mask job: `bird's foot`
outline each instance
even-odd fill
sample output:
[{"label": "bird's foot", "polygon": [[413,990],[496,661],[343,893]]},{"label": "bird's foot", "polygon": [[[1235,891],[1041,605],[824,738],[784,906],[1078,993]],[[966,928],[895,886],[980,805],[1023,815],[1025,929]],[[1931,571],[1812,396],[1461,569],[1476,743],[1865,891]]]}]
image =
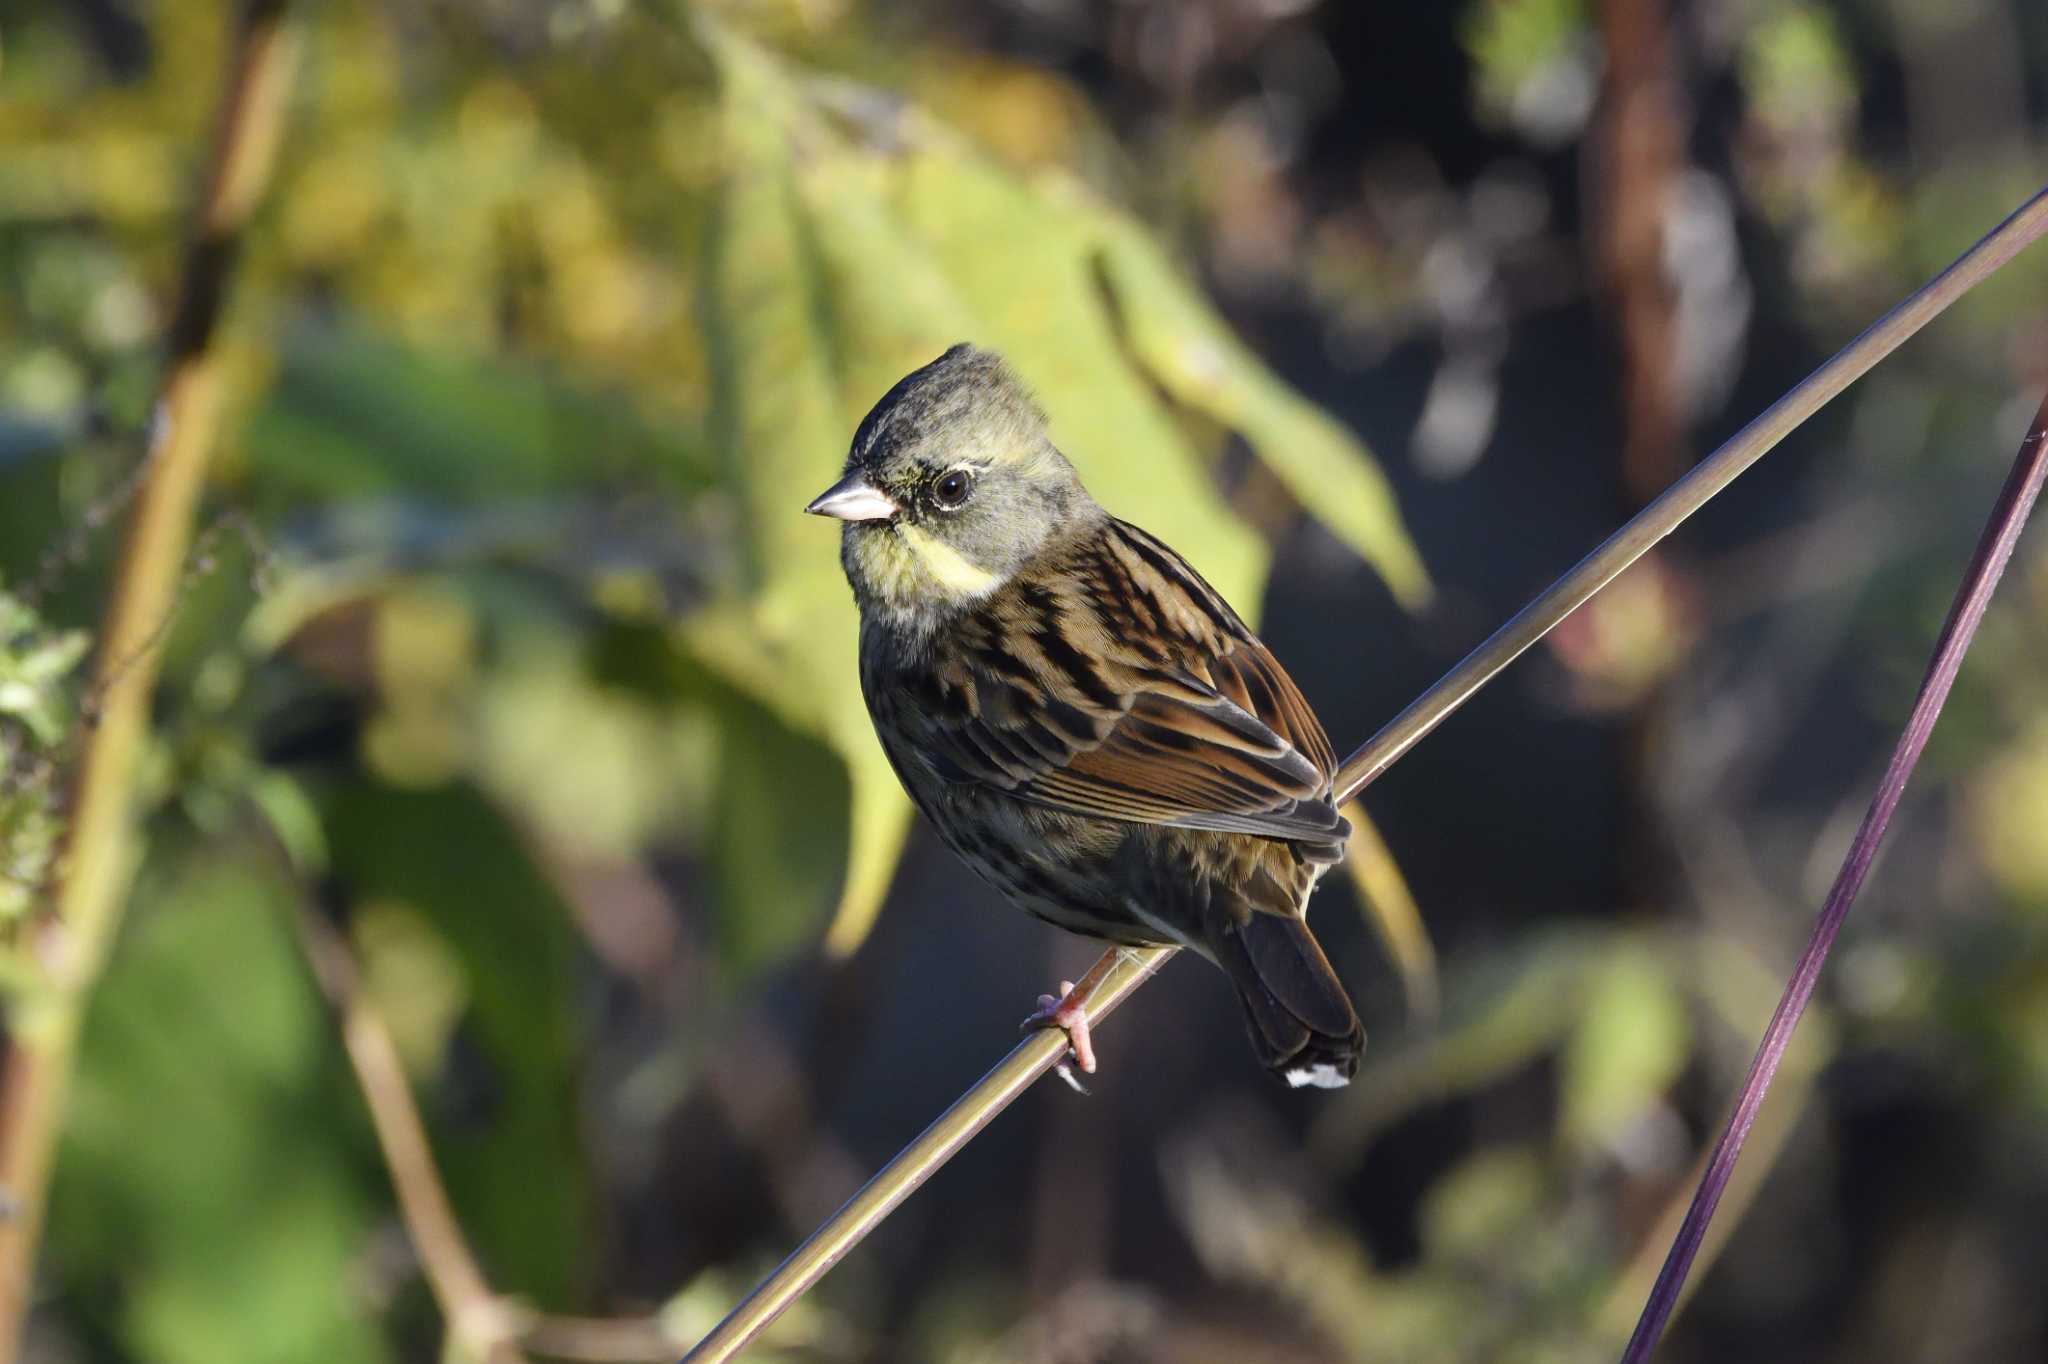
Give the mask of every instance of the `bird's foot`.
[{"label": "bird's foot", "polygon": [[[1019,1029],[1057,1028],[1065,1033],[1073,1061],[1083,1073],[1094,1074],[1096,1066],[1086,1009],[1086,997],[1077,998],[1078,991],[1072,982],[1061,981],[1061,996],[1046,994],[1039,997],[1037,1010],[1023,1021]],[[1064,1060],[1057,1068],[1062,1079],[1078,1092],[1086,1092]]]}]

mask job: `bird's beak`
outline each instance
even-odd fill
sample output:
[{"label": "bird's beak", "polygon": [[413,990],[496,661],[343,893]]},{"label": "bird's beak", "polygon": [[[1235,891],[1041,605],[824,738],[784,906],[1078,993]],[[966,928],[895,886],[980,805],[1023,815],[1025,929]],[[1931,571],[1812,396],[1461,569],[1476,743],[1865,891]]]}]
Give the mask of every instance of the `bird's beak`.
[{"label": "bird's beak", "polygon": [[866,480],[859,471],[848,475],[809,503],[805,509],[806,513],[831,517],[846,521],[886,520],[897,516],[901,509],[894,501]]}]

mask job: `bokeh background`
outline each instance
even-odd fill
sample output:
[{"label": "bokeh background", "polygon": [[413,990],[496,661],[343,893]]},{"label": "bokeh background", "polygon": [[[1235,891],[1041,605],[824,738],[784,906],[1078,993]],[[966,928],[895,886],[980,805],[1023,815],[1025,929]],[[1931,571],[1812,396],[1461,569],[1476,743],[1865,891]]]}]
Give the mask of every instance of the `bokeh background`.
[{"label": "bokeh background", "polygon": [[[1249,0],[703,0],[325,0],[293,8],[302,38],[275,177],[244,244],[218,346],[225,393],[197,546],[163,633],[141,859],[114,958],[93,996],[25,1349],[37,1361],[472,1358],[446,1331],[305,942],[343,953],[396,1047],[458,1222],[492,1290],[532,1309],[528,1357],[670,1358],[1012,1044],[1017,1018],[1095,950],[1005,908],[907,816],[860,711],[834,531],[796,513],[836,472],[854,423],[897,376],[961,338],[1001,347],[1043,394],[1063,446],[1112,509],[1164,535],[1250,614],[1349,750],[1600,537],[2038,187],[2048,162],[2048,9],[2027,0],[1468,0],[1432,5]],[[1838,402],[1366,792],[1370,894],[1332,877],[1314,917],[1373,1037],[1359,1081],[1340,1095],[1282,1093],[1254,1066],[1222,977],[1178,961],[1105,1026],[1092,1095],[1035,1087],[858,1250],[749,1357],[778,1361],[1587,1361],[1613,1358],[1890,744],[1983,515],[2048,374],[2048,255],[2023,258]],[[2025,543],[1760,1125],[1664,1359],[2013,1361],[2048,1349],[2048,552]],[[89,695],[83,668],[141,452],[234,16],[209,0],[96,0],[0,13],[0,891],[10,1028],[33,1018],[36,923]]]}]

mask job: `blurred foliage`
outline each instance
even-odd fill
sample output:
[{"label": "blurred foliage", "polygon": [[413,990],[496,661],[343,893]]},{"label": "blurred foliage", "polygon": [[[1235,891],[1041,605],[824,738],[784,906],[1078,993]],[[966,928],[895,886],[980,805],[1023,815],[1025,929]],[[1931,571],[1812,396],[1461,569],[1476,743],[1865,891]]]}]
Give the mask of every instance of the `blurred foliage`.
[{"label": "blurred foliage", "polygon": [[0,930],[11,932],[36,902],[51,872],[60,835],[58,761],[74,720],[74,706],[65,682],[84,655],[90,641],[82,631],[51,631],[28,604],[0,587]]},{"label": "blurred foliage", "polygon": [[1483,0],[1467,7],[1461,35],[1474,63],[1479,108],[1488,118],[1513,125],[1540,141],[1557,141],[1576,133],[1590,110],[1594,91],[1590,62],[1593,50],[1589,6],[1582,0]]},{"label": "blurred foliage", "polygon": [[[575,1113],[561,1098],[575,1090],[580,1028],[573,1001],[572,938],[568,915],[505,821],[471,789],[448,783],[426,793],[360,786],[334,793],[327,816],[335,872],[355,894],[373,904],[406,906],[416,917],[411,925],[456,979],[437,988],[463,993],[459,1039],[474,1058],[478,1089],[463,1112],[450,1113],[439,1152],[450,1194],[479,1254],[492,1266],[501,1288],[557,1310],[579,1300],[578,1268],[585,1263],[589,1214]],[[445,849],[468,849],[462,859],[449,858]],[[518,1198],[497,1196],[504,1189],[519,1189]]]},{"label": "blurred foliage", "polygon": [[52,1248],[66,1266],[70,1291],[104,1311],[127,1352],[168,1361],[316,1358],[350,1361],[386,1358],[382,1334],[368,1309],[392,1287],[367,1278],[363,1253],[383,1199],[378,1173],[331,1023],[306,974],[290,924],[297,887],[265,861],[217,848],[163,856],[138,892],[134,924],[98,995],[72,1106],[55,1200]]},{"label": "blurred foliage", "polygon": [[[836,475],[855,422],[896,377],[964,338],[1008,353],[1101,500],[1176,544],[1268,633],[1346,747],[1612,524],[1612,337],[1585,262],[1602,229],[1581,151],[1604,115],[1603,25],[1632,5],[1512,0],[1406,7],[1151,0],[893,6],[812,0],[657,5],[548,0],[523,5],[308,6],[305,68],[272,197],[241,255],[222,360],[226,403],[210,504],[165,650],[136,910],[92,1013],[58,1185],[37,1358],[425,1358],[440,1330],[292,918],[334,916],[419,1097],[456,1211],[493,1288],[549,1313],[622,1316],[689,1340],[984,1064],[1056,964],[940,856],[900,857],[913,824],[859,704],[836,533],[797,510]],[[1117,1023],[1094,1101],[1026,1100],[778,1328],[770,1359],[1608,1359],[1863,798],[1862,775],[1914,683],[2023,392],[2042,383],[2037,252],[1777,457],[1797,469],[1632,573],[1367,798],[1350,862],[1380,942],[1324,903],[1317,918],[1374,1036],[1360,1083],[1312,1108],[1261,1088],[1214,981],[1162,982]],[[2038,674],[2048,583],[2032,550],[1989,620],[1896,838],[1787,1067],[1676,1357],[1871,1359],[1900,1341],[2048,1336],[2035,1286],[2048,1073],[2048,691]],[[0,636],[0,975],[20,1027],[40,967],[19,927],[53,866],[65,769],[88,700],[79,667],[134,473],[228,25],[225,5],[107,3],[10,15],[0,116]],[[1752,0],[1673,18],[1688,128],[1682,171],[1663,191],[1677,401],[1702,449],[1984,229],[2039,179],[2048,24],[2009,0],[1956,10]]]}]

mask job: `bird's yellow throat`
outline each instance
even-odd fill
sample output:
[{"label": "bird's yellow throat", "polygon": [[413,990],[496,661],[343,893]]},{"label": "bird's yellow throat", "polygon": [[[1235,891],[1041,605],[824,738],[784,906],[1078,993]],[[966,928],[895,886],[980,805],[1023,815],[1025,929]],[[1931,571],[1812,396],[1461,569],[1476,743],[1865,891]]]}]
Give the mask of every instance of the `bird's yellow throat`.
[{"label": "bird's yellow throat", "polygon": [[970,601],[985,597],[1001,585],[1002,577],[971,562],[950,545],[913,525],[898,522],[881,535],[867,535],[861,551],[876,594],[891,608],[908,609],[921,603]]}]

